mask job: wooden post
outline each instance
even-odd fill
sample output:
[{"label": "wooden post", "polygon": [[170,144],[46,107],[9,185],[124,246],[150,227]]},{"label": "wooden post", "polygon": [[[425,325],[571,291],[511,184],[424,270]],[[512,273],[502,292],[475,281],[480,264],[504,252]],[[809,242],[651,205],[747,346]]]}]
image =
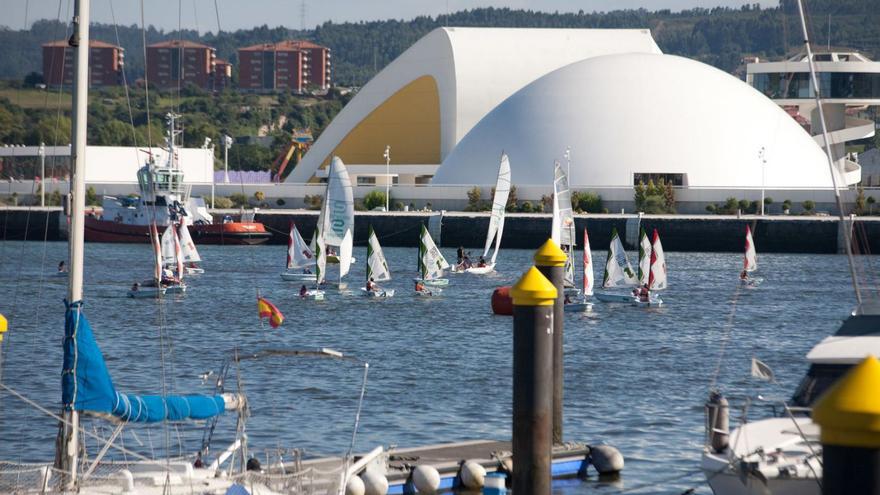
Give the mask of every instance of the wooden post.
[{"label": "wooden post", "polygon": [[552,239],[548,239],[536,252],[534,256],[534,261],[537,268],[554,286],[558,294],[553,305],[553,412],[553,444],[559,444],[563,443],[563,415],[564,377],[564,356],[563,349],[564,341],[563,337],[564,327],[564,278],[567,256]]},{"label": "wooden post", "polygon": [[823,448],[823,470],[822,495],[856,494],[867,495],[880,495],[880,397],[877,393],[880,388],[880,363],[874,356],[869,356],[851,370],[819,398],[813,410],[813,419],[821,428],[821,441]]},{"label": "wooden post", "polygon": [[513,433],[512,446],[514,467],[512,477],[513,493],[541,495],[549,495],[551,490],[553,353],[553,304],[557,297],[557,289],[533,266],[520,279],[510,290],[514,306],[513,367]]}]

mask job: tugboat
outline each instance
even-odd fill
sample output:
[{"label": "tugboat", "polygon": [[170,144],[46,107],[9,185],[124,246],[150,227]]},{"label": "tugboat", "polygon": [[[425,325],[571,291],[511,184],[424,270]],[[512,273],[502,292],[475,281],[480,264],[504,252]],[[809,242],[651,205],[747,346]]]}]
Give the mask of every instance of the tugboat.
[{"label": "tugboat", "polygon": [[186,223],[195,242],[202,244],[254,245],[266,242],[272,236],[261,223],[246,220],[234,221],[228,216],[216,224],[203,199],[190,197],[189,188],[183,183],[183,173],[179,166],[175,140],[180,131],[175,129],[175,121],[180,116],[170,113],[165,116],[169,128],[166,138],[168,155],[164,165],[156,165],[152,155],[147,164],[139,169],[137,175],[141,195],[137,197],[121,197],[103,196],[103,214],[99,217],[94,214],[87,215],[85,222],[85,240],[89,242],[133,243],[150,243],[150,223],[154,221],[161,229],[182,217],[186,217]]}]

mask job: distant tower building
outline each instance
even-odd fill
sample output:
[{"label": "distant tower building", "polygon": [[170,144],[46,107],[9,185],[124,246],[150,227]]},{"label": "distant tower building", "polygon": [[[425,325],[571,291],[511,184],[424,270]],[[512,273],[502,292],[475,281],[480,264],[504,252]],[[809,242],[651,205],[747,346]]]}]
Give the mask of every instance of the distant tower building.
[{"label": "distant tower building", "polygon": [[220,59],[215,59],[215,63],[213,85],[213,91],[222,91],[231,85],[232,71],[232,65],[227,61]]},{"label": "distant tower building", "polygon": [[[90,44],[89,83],[91,87],[113,86],[122,85],[124,64],[124,49],[118,46],[91,39]],[[65,39],[42,44],[42,61],[44,82],[49,86],[72,86],[73,80],[73,51]]]},{"label": "distant tower building", "polygon": [[[872,137],[875,132],[875,122],[858,114],[869,106],[880,106],[880,62],[875,62],[857,52],[826,52],[813,54],[831,145],[832,157],[835,161],[841,177],[846,180],[839,185],[859,183],[862,173],[859,163],[845,152],[845,142]],[[821,147],[824,143],[806,54],[802,53],[785,61],[773,62],[756,61],[748,64],[746,82],[781,106],[811,133]]]},{"label": "distant tower building", "polygon": [[147,54],[146,71],[149,82],[161,88],[170,88],[183,87],[189,84],[208,90],[212,89],[215,81],[215,70],[216,50],[212,47],[191,41],[179,40],[173,40],[152,44],[147,47]]},{"label": "distant tower building", "polygon": [[330,85],[330,49],[307,41],[288,41],[255,45],[239,49],[239,90],[255,92],[288,91],[301,93],[309,89],[327,90]]}]

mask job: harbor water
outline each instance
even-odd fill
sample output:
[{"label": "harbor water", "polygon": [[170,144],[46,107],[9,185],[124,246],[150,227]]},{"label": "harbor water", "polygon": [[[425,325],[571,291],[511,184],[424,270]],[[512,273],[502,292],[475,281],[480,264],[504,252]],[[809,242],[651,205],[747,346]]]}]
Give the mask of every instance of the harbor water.
[{"label": "harbor water", "polygon": [[[285,257],[285,246],[200,247],[206,273],[189,277],[187,294],[158,301],[128,299],[125,293],[134,281],[150,278],[150,245],[86,245],[85,308],[118,391],[139,393],[210,393],[224,358],[269,349],[311,349],[329,347],[370,363],[366,395],[355,451],[367,451],[378,445],[406,447],[469,439],[509,439],[511,428],[512,320],[490,313],[492,289],[513,283],[531,263],[532,251],[505,249],[499,255],[496,273],[487,276],[453,275],[440,298],[418,298],[411,295],[418,254],[416,248],[388,248],[384,251],[395,279],[382,285],[396,289],[395,298],[380,300],[362,298],[366,249],[358,248],[347,290],[328,289],[325,302],[299,300],[299,284],[279,278]],[[755,289],[741,289],[737,280],[742,255],[668,252],[669,289],[663,292],[664,306],[650,309],[596,303],[591,313],[565,315],[565,439],[615,445],[627,459],[621,480],[605,485],[594,478],[557,483],[555,492],[569,494],[612,493],[678,494],[696,486],[696,493],[709,493],[698,470],[703,437],[703,403],[712,384],[729,395],[762,395],[768,402],[786,400],[806,369],[805,354],[819,340],[835,331],[854,303],[844,256],[759,254],[760,275],[766,280]],[[364,367],[356,362],[280,355],[233,365],[226,389],[242,388],[252,408],[247,427],[250,448],[264,460],[290,459],[289,449],[300,448],[309,456],[344,454],[349,445]],[[50,411],[59,411],[65,279],[53,276],[59,261],[67,257],[66,243],[0,242],[0,310],[10,321],[2,349],[2,382]],[[0,460],[33,461],[52,459],[58,422],[5,392],[0,392]],[[202,424],[127,427],[119,444],[147,455],[193,455],[202,437]],[[257,321],[257,290],[283,312],[286,319],[278,330]],[[214,436],[214,449],[224,449],[236,431],[234,416],[222,418]],[[749,378],[752,356],[768,364],[776,374],[774,384]],[[107,437],[113,428],[103,421],[85,420],[88,430]],[[593,251],[599,281],[606,252]],[[454,261],[454,248],[443,252]]]}]

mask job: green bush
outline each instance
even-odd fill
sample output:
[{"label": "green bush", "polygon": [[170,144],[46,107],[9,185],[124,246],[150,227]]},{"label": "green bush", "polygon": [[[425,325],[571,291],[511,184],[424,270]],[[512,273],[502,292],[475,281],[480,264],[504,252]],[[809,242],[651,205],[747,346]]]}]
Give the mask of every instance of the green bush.
[{"label": "green bush", "polygon": [[641,211],[647,214],[660,214],[667,213],[667,209],[664,197],[661,195],[646,195]]},{"label": "green bush", "polygon": [[811,200],[807,200],[802,203],[802,205],[805,214],[812,214],[815,207],[815,202]]},{"label": "green bush", "polygon": [[364,207],[368,210],[372,210],[379,207],[385,207],[386,201],[386,197],[385,192],[377,189],[375,189],[366,194],[363,200]]},{"label": "green bush", "polygon": [[[464,211],[481,211],[482,204],[481,197],[481,190],[478,186],[473,186],[467,193],[468,203]],[[409,209],[413,209],[413,205],[411,204]]]},{"label": "green bush", "polygon": [[586,191],[574,191],[571,196],[573,209],[579,213],[600,213],[603,207],[601,198],[597,193]]},{"label": "green bush", "polygon": [[524,201],[520,206],[519,211],[525,213],[529,213],[533,212],[533,206],[531,202],[529,201]]},{"label": "green bush", "polygon": [[100,204],[98,200],[98,197],[95,190],[93,186],[88,186],[86,193],[86,198],[85,196],[86,205],[91,206],[99,206]]},{"label": "green bush", "polygon": [[50,195],[46,197],[46,202],[47,206],[62,206],[62,195],[58,190],[54,190]]},{"label": "green bush", "polygon": [[792,205],[792,201],[788,199],[787,199],[783,201],[782,206],[783,210],[790,210]]},{"label": "green bush", "polygon": [[705,208],[707,212],[712,213],[716,213],[717,206],[714,204],[707,204]]},{"label": "green bush", "polygon": [[248,197],[242,193],[234,193],[229,196],[229,199],[234,207],[239,208],[248,206]]},{"label": "green bush", "polygon": [[743,199],[739,201],[737,205],[738,209],[744,213],[747,213],[749,209],[750,205],[750,204],[749,200]]},{"label": "green bush", "polygon": [[258,202],[263,202],[265,198],[265,193],[261,191],[255,191],[254,195],[254,199]]},{"label": "green bush", "polygon": [[228,209],[233,207],[233,202],[228,198],[220,196],[221,197],[215,197],[214,202],[214,208],[223,209]]},{"label": "green bush", "polygon": [[401,201],[396,201],[394,204],[394,210],[397,211],[403,211],[404,209],[404,203],[400,202]]}]

